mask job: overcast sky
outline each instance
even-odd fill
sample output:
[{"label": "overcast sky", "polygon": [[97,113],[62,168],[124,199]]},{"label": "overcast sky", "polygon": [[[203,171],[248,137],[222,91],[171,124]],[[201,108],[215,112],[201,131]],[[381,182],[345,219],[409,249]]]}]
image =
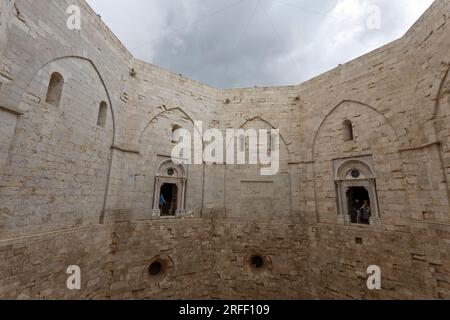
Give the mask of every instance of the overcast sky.
[{"label": "overcast sky", "polygon": [[244,0],[87,0],[90,4],[135,57],[218,88],[298,84],[383,45],[402,36],[431,4],[432,0]]}]

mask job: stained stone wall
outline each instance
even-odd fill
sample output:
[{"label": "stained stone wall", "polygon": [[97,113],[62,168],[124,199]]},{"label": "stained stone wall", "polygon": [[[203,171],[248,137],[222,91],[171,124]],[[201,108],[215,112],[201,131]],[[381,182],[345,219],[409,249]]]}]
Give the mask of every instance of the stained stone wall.
[{"label": "stained stone wall", "polygon": [[[107,100],[107,96],[95,70],[89,62],[75,58],[64,58],[51,63],[39,71],[27,88],[20,106],[25,114],[18,119],[14,141],[10,144],[8,161],[3,169],[2,184],[2,206],[10,212],[3,220],[2,234],[7,237],[55,230],[98,223],[101,214],[107,178],[107,167],[113,129],[111,110],[108,110],[106,129],[96,126],[100,103]],[[64,75],[64,86],[60,104],[56,106],[46,102],[46,91],[51,73],[56,71]]]},{"label": "stained stone wall", "polygon": [[[0,265],[0,298],[5,299],[105,299],[110,296],[109,287],[104,285],[111,283],[111,274],[105,269],[111,256],[111,230],[102,226],[89,226],[42,234],[36,234],[25,237],[6,239],[0,241],[0,253],[4,261]],[[68,291],[66,284],[69,276],[67,272],[68,266],[77,265],[82,269],[82,291]]]},{"label": "stained stone wall", "polygon": [[[213,251],[210,239],[211,233],[211,225],[209,219],[177,219],[167,218],[142,222],[118,223],[115,227],[111,246],[112,256],[112,262],[109,268],[111,275],[109,297],[113,299],[178,299],[182,298],[199,299],[206,299],[211,298],[211,292],[209,279],[213,262],[212,257]],[[163,265],[163,277],[153,277],[149,275],[148,269],[153,261],[160,261]]]},{"label": "stained stone wall", "polygon": [[3,1],[2,2],[2,9],[0,13],[0,54],[2,54],[4,49],[6,46],[8,35],[9,30],[13,12],[12,7],[13,9],[13,1],[11,0],[5,1],[7,0]]},{"label": "stained stone wall", "polygon": [[[0,298],[70,298],[141,299],[170,298],[355,299],[450,298],[450,132],[449,25],[450,1],[438,0],[401,39],[297,86],[231,89],[221,91],[135,59],[83,0],[0,0]],[[238,166],[222,164],[185,165],[186,210],[173,217],[159,217],[154,214],[155,189],[161,165],[168,162],[173,146],[171,135],[175,125],[196,133],[209,129],[280,129],[280,172],[274,176],[261,177],[259,166]],[[340,213],[335,166],[353,159],[369,161],[374,175],[380,218],[372,225],[353,225]],[[58,72],[65,78],[61,102],[56,106],[45,101],[51,73]],[[71,291],[66,288],[67,266],[80,265],[82,272],[82,291]],[[382,291],[367,291],[367,266],[378,265],[382,268]],[[82,30],[68,30],[66,8],[73,3],[81,7]],[[108,104],[106,128],[96,125],[100,102]],[[355,140],[344,141],[343,122],[351,120]],[[162,275],[151,277],[148,267],[156,261],[163,265]],[[263,269],[252,269],[251,258],[257,255],[264,259]]]}]

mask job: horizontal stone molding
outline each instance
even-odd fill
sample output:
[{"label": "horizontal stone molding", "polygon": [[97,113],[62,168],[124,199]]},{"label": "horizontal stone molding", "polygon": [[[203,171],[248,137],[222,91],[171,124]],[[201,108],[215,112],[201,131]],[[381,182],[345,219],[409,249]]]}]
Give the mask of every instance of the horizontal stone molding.
[{"label": "horizontal stone molding", "polygon": [[0,105],[0,111],[3,111],[14,114],[18,116],[20,116],[24,114],[24,113],[25,112],[18,108],[8,106]]},{"label": "horizontal stone molding", "polygon": [[399,150],[400,152],[417,151],[415,150],[425,149],[436,145],[439,146],[441,145],[441,142],[439,141],[435,141],[433,142],[432,142],[417,146],[413,146],[401,148]]},{"label": "horizontal stone molding", "polygon": [[112,145],[111,149],[119,151],[126,153],[140,154],[140,151],[136,148],[132,146],[122,145]]},{"label": "horizontal stone molding", "polygon": [[4,239],[0,239],[0,247],[8,245],[13,243],[17,243],[21,241],[33,241],[40,238],[49,237],[53,237],[64,234],[77,233],[85,231],[91,229],[95,229],[104,228],[104,225],[98,224],[91,224],[93,225],[88,225],[70,228],[56,230],[45,232],[37,233],[26,235],[20,235],[9,237]]}]

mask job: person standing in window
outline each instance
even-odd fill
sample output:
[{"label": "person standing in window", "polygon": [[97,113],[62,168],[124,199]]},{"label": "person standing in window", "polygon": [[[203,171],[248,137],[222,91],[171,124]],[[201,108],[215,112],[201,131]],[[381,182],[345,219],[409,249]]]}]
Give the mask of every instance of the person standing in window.
[{"label": "person standing in window", "polygon": [[161,211],[166,203],[167,203],[163,195],[161,193],[160,198],[159,204],[160,206]]},{"label": "person standing in window", "polygon": [[359,199],[356,199],[351,209],[350,215],[351,217],[351,223],[358,223],[359,217],[359,213],[360,203]]},{"label": "person standing in window", "polygon": [[364,224],[369,225],[370,223],[371,213],[370,204],[368,200],[365,200],[363,205],[360,210],[361,211],[362,219],[361,223]]}]

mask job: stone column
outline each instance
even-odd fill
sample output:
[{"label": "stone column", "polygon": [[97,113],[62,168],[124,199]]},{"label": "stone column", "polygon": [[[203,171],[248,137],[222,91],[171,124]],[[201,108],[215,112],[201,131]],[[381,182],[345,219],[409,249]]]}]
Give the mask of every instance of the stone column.
[{"label": "stone column", "polygon": [[351,223],[351,218],[349,212],[349,210],[347,204],[346,191],[346,186],[343,186],[343,182],[341,181],[335,181],[336,185],[338,201],[338,216],[337,220],[339,224],[346,225],[350,225]]},{"label": "stone column", "polygon": [[159,207],[160,189],[159,183],[160,179],[161,178],[157,177],[155,178],[154,195],[154,201],[152,213],[152,217],[160,217],[161,215],[161,211]]},{"label": "stone column", "polygon": [[179,216],[183,215],[186,213],[185,204],[186,186],[186,179],[184,178],[182,179],[181,196],[181,202],[180,200],[181,205],[179,209],[177,209],[176,215]]}]

